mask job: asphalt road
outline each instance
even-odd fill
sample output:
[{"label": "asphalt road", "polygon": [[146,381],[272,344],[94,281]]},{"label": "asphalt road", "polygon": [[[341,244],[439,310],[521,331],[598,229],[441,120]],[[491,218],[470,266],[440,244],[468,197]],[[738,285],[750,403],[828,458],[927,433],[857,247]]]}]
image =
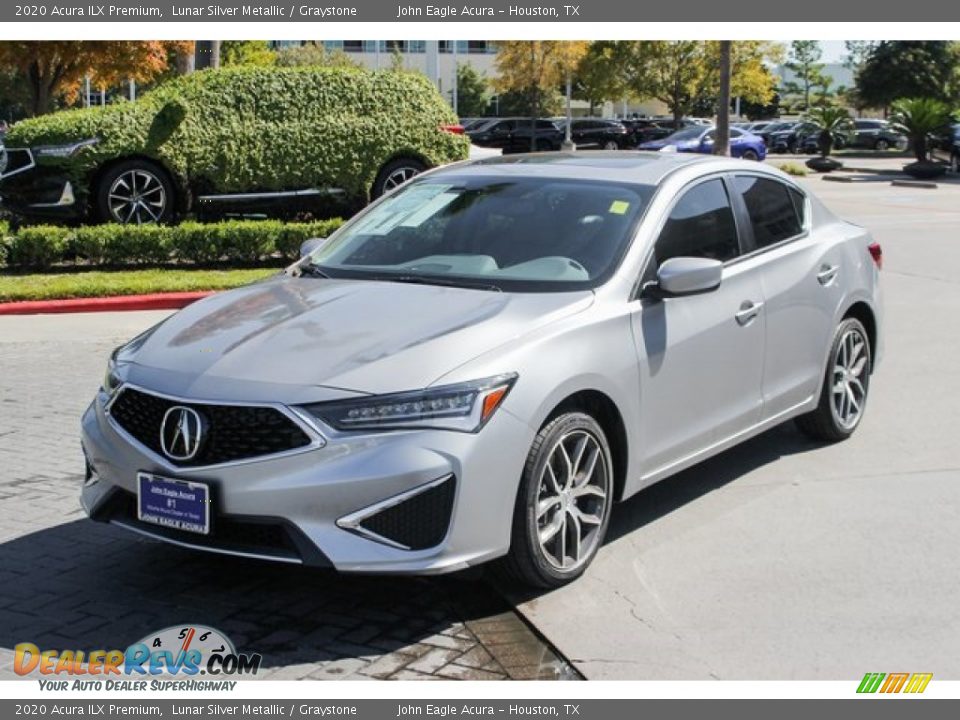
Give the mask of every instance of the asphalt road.
[{"label": "asphalt road", "polygon": [[841,216],[870,228],[886,253],[882,275],[887,315],[885,357],[875,376],[865,420],[852,440],[834,446],[817,446],[787,424],[647,490],[615,508],[608,542],[583,580],[549,595],[518,599],[520,611],[590,679],[858,680],[867,671],[924,671],[942,679],[960,679],[960,525],[960,408],[960,186],[943,186],[935,190],[891,187],[888,180],[846,184],[827,182],[813,176],[802,181]]}]

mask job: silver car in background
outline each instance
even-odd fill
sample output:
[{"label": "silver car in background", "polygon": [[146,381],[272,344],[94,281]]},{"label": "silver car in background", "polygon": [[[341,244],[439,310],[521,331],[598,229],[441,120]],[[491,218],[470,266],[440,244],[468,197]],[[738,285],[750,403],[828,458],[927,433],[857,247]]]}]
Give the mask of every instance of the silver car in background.
[{"label": "silver car in background", "polygon": [[881,340],[880,249],[866,230],[836,218],[804,188],[773,168],[731,159],[636,152],[530,155],[463,163],[423,174],[376,202],[278,277],[196,302],[116,350],[82,425],[87,471],[81,499],[90,517],[181,546],[353,572],[442,573],[492,561],[525,584],[557,587],[582,574],[602,543],[614,502],[792,417],[812,437],[835,442],[851,435],[862,419]]}]

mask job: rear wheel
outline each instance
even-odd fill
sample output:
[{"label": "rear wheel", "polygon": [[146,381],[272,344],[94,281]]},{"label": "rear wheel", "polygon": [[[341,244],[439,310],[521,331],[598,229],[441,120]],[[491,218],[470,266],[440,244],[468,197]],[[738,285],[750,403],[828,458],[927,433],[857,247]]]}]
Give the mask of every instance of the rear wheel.
[{"label": "rear wheel", "polygon": [[885,151],[889,149],[890,143],[885,139],[881,138],[876,141],[874,145],[874,149],[878,151]]},{"label": "rear wheel", "polygon": [[755,150],[750,149],[746,149],[741,155],[742,159],[750,161],[758,161],[759,157]]},{"label": "rear wheel", "polygon": [[543,588],[559,587],[579,577],[594,558],[603,541],[608,526],[613,494],[612,458],[608,442],[600,425],[590,416],[580,412],[570,412],[559,416],[542,428],[531,447],[524,470],[514,512],[510,552],[500,563],[507,574],[527,585]]},{"label": "rear wheel", "polygon": [[612,140],[608,140],[604,145],[604,149],[609,151],[612,150],[616,150],[620,149],[620,145],[616,141]]},{"label": "rear wheel", "polygon": [[125,224],[147,224],[168,222],[173,219],[175,200],[173,187],[165,171],[155,164],[145,160],[135,159],[119,163],[106,171],[100,178],[95,189],[98,215],[101,220]]},{"label": "rear wheel", "polygon": [[427,166],[422,162],[414,158],[402,158],[392,161],[383,166],[377,176],[371,189],[371,198],[376,199],[426,170]]},{"label": "rear wheel", "polygon": [[856,318],[848,318],[838,325],[831,348],[830,359],[822,385],[820,401],[816,409],[797,419],[797,425],[806,434],[815,439],[834,442],[846,439],[856,430],[863,415],[868,395],[872,360],[870,345],[864,326]]}]

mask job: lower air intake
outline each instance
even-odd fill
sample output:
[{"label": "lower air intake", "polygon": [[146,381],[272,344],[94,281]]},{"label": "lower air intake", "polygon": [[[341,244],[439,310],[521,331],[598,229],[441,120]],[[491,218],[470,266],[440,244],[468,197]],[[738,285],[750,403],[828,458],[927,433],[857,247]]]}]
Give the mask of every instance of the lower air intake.
[{"label": "lower air intake", "polygon": [[446,535],[450,522],[455,494],[455,478],[450,476],[442,482],[409,498],[366,517],[360,521],[356,528],[364,534],[372,534],[402,546],[410,550],[420,550],[430,548],[440,544]]}]

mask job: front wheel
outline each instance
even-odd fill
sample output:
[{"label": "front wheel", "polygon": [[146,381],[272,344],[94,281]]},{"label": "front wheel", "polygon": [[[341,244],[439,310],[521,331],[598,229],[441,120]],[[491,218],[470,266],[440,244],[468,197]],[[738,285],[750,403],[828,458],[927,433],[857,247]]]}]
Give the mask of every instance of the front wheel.
[{"label": "front wheel", "polygon": [[875,143],[874,148],[878,151],[884,151],[889,150],[890,144],[887,140],[883,139],[878,139]]},{"label": "front wheel", "polygon": [[835,333],[830,353],[830,359],[823,381],[820,400],[816,409],[798,418],[797,425],[806,434],[815,439],[834,442],[846,439],[853,434],[862,419],[868,395],[872,362],[870,343],[864,326],[856,318],[849,318],[840,323]]},{"label": "front wheel", "polygon": [[376,199],[426,170],[427,166],[419,160],[412,158],[401,158],[390,162],[383,166],[377,176],[371,189],[371,199]]},{"label": "front wheel", "polygon": [[612,151],[619,150],[620,146],[615,140],[610,140],[605,143],[603,147],[605,150]]},{"label": "front wheel", "polygon": [[174,189],[166,173],[156,165],[146,160],[134,159],[117,164],[105,172],[100,178],[95,189],[99,219],[122,224],[149,224],[170,222],[174,215]]},{"label": "front wheel", "polygon": [[608,526],[613,494],[612,456],[603,430],[593,418],[581,412],[569,412],[559,416],[543,427],[535,439],[527,458],[515,507],[510,552],[502,561],[502,568],[511,576],[527,585],[542,588],[555,588],[570,582],[580,576],[593,559],[602,543]]}]

